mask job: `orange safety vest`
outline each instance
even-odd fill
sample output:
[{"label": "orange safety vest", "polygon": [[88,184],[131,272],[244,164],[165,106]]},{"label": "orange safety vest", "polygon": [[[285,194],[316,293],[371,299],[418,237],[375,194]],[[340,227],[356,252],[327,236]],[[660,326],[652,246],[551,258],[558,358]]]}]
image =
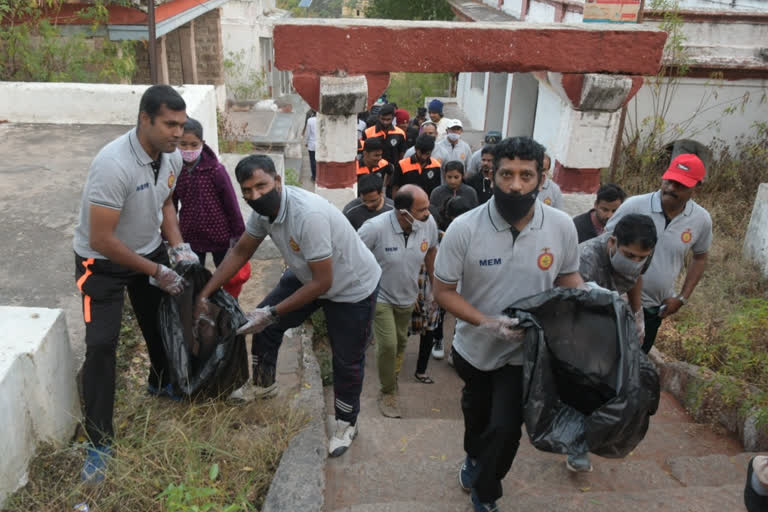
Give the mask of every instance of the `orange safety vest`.
[{"label": "orange safety vest", "polygon": [[372,169],[366,166],[360,164],[361,160],[356,158],[356,171],[357,175],[370,174],[374,173],[385,167],[389,165],[388,161],[384,159],[380,159],[375,168]]},{"label": "orange safety vest", "polygon": [[402,174],[405,174],[409,172],[416,171],[421,174],[423,169],[435,168],[440,169],[441,166],[439,160],[430,157],[430,162],[422,169],[421,165],[418,162],[414,163],[411,160],[412,157],[408,157],[403,159],[399,161],[399,164]]},{"label": "orange safety vest", "polygon": [[396,135],[398,134],[403,136],[403,138],[407,138],[405,132],[401,129],[395,126],[394,126],[392,130],[385,133],[384,131],[377,131],[376,124],[366,129],[364,133],[365,135],[365,139],[381,137],[379,138],[385,138],[389,135]]}]

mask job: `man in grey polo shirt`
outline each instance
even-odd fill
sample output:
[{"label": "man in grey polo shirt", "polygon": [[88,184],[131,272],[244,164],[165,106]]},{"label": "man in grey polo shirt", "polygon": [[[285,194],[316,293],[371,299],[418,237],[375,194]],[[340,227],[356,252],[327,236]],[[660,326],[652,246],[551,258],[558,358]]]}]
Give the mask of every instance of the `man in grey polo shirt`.
[{"label": "man in grey polo shirt", "polygon": [[93,483],[103,481],[113,433],[112,421],[115,387],[116,349],[120,332],[124,295],[126,288],[148,349],[151,367],[148,382],[148,392],[177,398],[171,384],[157,318],[162,293],[180,294],[184,283],[181,277],[168,267],[170,259],[162,243],[163,235],[171,246],[174,259],[198,260],[187,244],[183,244],[172,199],[175,180],[182,167],[182,160],[177,148],[187,119],[184,100],[170,86],[152,86],[141,97],[137,127],[102,148],[91,165],[83,192],[79,220],[74,232],[75,276],[81,294],[83,314],[86,328],[86,353],[81,375],[86,429],[91,443],[81,474],[82,481]]},{"label": "man in grey polo shirt", "polygon": [[543,177],[544,181],[542,185],[541,190],[537,197],[539,201],[560,210],[564,210],[564,203],[562,191],[559,186],[548,174],[551,164],[551,160],[549,156],[545,154],[544,161],[544,173]]},{"label": "man in grey polo shirt", "polygon": [[394,199],[395,209],[365,222],[358,231],[360,237],[376,258],[382,269],[381,286],[377,301],[374,324],[377,364],[381,386],[378,401],[379,408],[384,417],[401,418],[397,397],[397,381],[408,337],[408,330],[414,305],[419,293],[418,277],[422,263],[426,264],[427,271],[431,280],[438,239],[438,229],[434,219],[429,214],[429,199],[423,189],[415,185],[405,185],[399,190]]},{"label": "man in grey polo shirt", "polygon": [[[646,214],[654,220],[658,236],[658,240],[650,267],[644,274],[642,295],[645,323],[645,336],[642,349],[647,354],[652,347],[662,320],[677,312],[687,302],[706,269],[709,249],[712,242],[712,222],[709,213],[692,199],[695,188],[706,175],[705,166],[695,154],[681,154],[674,159],[662,177],[661,188],[655,192],[629,198],[619,207],[606,226],[606,231],[612,232],[618,221],[628,213]],[[680,292],[676,294],[673,289],[684,264],[685,257],[690,252],[694,253]]]},{"label": "man in grey polo shirt", "polygon": [[323,198],[298,187],[284,186],[272,160],[265,155],[252,155],[240,160],[235,171],[243,196],[254,211],[246,223],[246,232],[229,252],[200,294],[196,308],[197,319],[207,309],[206,298],[231,278],[248,261],[268,234],[273,240],[288,267],[277,285],[248,317],[249,321],[237,331],[241,334],[254,333],[252,346],[254,390],[257,396],[265,397],[276,393],[275,371],[279,349],[285,330],[298,326],[320,307],[324,311],[332,350],[336,421],[335,429],[329,444],[329,455],[338,456],[345,452],[356,435],[364,368],[365,350],[370,334],[381,270],[375,259],[340,210]]},{"label": "man in grey polo shirt", "polygon": [[579,256],[576,231],[570,216],[535,200],[542,182],[544,148],[528,136],[504,139],[494,147],[493,199],[454,220],[442,240],[435,264],[435,300],[458,319],[453,344],[453,364],[465,384],[461,400],[465,423],[464,447],[467,455],[459,473],[459,483],[465,491],[470,492],[475,511],[496,510],[494,502],[502,496],[501,482],[510,468],[518,448],[521,435],[523,396],[522,368],[523,348],[513,320],[502,315],[502,310],[519,299],[556,287],[578,287],[584,284],[579,274]]}]

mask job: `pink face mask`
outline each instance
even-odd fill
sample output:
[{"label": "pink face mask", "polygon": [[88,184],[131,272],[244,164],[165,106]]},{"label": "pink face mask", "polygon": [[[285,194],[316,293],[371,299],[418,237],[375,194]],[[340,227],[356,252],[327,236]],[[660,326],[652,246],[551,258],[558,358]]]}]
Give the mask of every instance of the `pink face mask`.
[{"label": "pink face mask", "polygon": [[181,154],[183,160],[188,163],[192,163],[196,161],[200,156],[202,151],[202,146],[198,149],[194,150],[180,150]]}]

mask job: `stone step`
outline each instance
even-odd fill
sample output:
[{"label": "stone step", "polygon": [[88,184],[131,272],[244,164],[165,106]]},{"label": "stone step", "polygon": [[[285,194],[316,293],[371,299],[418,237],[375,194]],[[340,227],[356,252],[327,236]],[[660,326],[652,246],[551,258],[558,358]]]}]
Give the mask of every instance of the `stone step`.
[{"label": "stone step", "polygon": [[[458,468],[464,456],[462,445],[463,422],[458,420],[433,419],[391,419],[380,417],[360,417],[359,436],[346,455],[337,459],[329,459],[326,465],[327,485],[326,494],[329,504],[335,506],[349,506],[356,503],[385,503],[391,501],[416,501],[448,503],[466,498],[456,482]],[[505,489],[524,494],[545,494],[580,495],[586,493],[631,493],[646,490],[667,491],[686,486],[709,487],[744,483],[746,464],[752,454],[712,454],[713,447],[689,435],[693,431],[706,440],[706,432],[700,432],[700,425],[683,423],[655,425],[651,435],[626,459],[606,459],[592,455],[593,473],[573,474],[564,467],[565,456],[537,451],[524,437],[512,468],[504,481]]]},{"label": "stone step", "polygon": [[[498,503],[501,510],[510,511],[563,512],[614,512],[618,510],[630,512],[652,510],[662,512],[718,512],[743,510],[743,485],[729,485],[718,487],[691,487],[665,490],[661,492],[638,491],[634,492],[585,492],[567,495],[549,494],[543,495],[521,494],[506,495]],[[450,502],[412,501],[375,502],[359,504],[328,510],[336,512],[467,512],[472,509],[467,495],[463,495],[463,499]]]}]

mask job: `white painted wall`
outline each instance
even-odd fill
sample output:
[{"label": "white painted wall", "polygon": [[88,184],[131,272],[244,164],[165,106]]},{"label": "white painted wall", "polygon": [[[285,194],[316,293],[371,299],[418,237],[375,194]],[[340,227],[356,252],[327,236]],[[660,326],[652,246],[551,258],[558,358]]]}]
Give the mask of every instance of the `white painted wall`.
[{"label": "white painted wall", "polygon": [[506,113],[508,118],[508,122],[504,133],[508,136],[533,136],[537,108],[539,84],[535,77],[529,73],[515,73],[509,75],[512,78],[511,83],[509,103]]},{"label": "white painted wall", "polygon": [[[522,15],[522,10],[523,0],[505,0],[502,6],[502,11],[518,19],[519,20]],[[499,4],[497,2],[490,1],[492,2],[486,2],[489,6],[495,7]]]},{"label": "white painted wall", "polygon": [[749,11],[766,12],[766,7],[765,0],[680,0],[680,8],[684,10],[704,10],[727,11],[734,11],[745,12]]},{"label": "white painted wall", "polygon": [[554,152],[557,144],[560,124],[563,117],[569,108],[551,88],[545,85],[540,83],[538,87],[538,94],[533,138],[545,146],[553,161],[557,159],[562,162],[562,157]]},{"label": "white painted wall", "polygon": [[[68,83],[11,82],[0,82],[0,119],[20,123],[83,124],[132,125],[136,123],[140,98],[148,86],[139,85]],[[188,116],[199,120],[203,126],[206,141],[218,154],[218,138],[216,118],[216,93],[213,85],[184,85],[176,88],[186,101]]]},{"label": "white painted wall", "polygon": [[550,23],[554,22],[555,12],[555,7],[551,5],[537,2],[531,2],[529,11],[526,15],[526,22],[537,23]]},{"label": "white painted wall", "polygon": [[3,431],[0,442],[0,508],[10,493],[27,483],[27,465],[35,454],[38,443],[47,441],[63,447],[71,438],[81,415],[75,377],[76,371],[63,312],[59,309],[10,307],[0,306],[0,395],[0,416],[3,420]]},{"label": "white painted wall", "polygon": [[564,23],[577,23],[583,21],[583,14],[578,12],[566,11],[564,17],[562,21]]},{"label": "white painted wall", "polygon": [[485,118],[487,101],[488,81],[488,72],[485,76],[483,89],[471,87],[471,73],[460,73],[457,85],[457,102],[469,122],[469,129],[483,130],[485,125]]},{"label": "white painted wall", "polygon": [[[768,121],[768,80],[746,80],[726,82],[719,84],[707,79],[686,78],[681,80],[666,118],[668,124],[674,132],[674,139],[691,138],[705,144],[710,144],[714,138],[724,139],[728,144],[733,144],[739,136],[751,133],[753,123]],[[628,105],[627,125],[632,126],[653,114],[653,101],[652,88],[645,84]],[[729,114],[724,111],[733,106],[740,107],[734,112]],[[741,108],[745,95],[748,99]]]}]

